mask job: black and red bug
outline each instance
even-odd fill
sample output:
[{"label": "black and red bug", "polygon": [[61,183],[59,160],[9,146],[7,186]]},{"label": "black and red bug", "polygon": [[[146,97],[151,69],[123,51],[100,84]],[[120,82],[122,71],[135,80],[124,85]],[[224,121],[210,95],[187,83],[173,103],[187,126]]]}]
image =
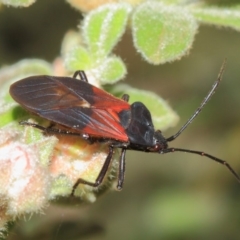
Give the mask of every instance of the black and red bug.
[{"label": "black and red bug", "polygon": [[[10,92],[13,99],[29,111],[53,122],[62,125],[68,129],[66,131],[58,129],[52,127],[46,128],[42,126],[25,121],[21,122],[22,125],[28,125],[39,129],[50,134],[68,134],[77,135],[91,142],[107,142],[109,145],[109,151],[104,164],[95,182],[90,182],[80,178],[73,186],[72,195],[79,184],[86,184],[95,187],[99,186],[103,180],[111,161],[115,147],[122,149],[119,161],[119,170],[117,188],[122,189],[124,181],[125,163],[125,155],[127,150],[133,150],[147,152],[153,152],[163,154],[174,152],[185,152],[195,154],[206,157],[221,164],[225,165],[240,183],[240,177],[227,162],[204,152],[186,149],[169,147],[167,144],[177,138],[186,128],[200,112],[211,97],[219,84],[221,80],[224,68],[223,64],[217,79],[199,107],[184,125],[180,129],[177,133],[168,138],[164,137],[160,130],[155,130],[153,124],[150,112],[144,104],[140,102],[128,103],[129,96],[125,94],[121,99],[117,98],[101,89],[89,84],[84,71],[76,71],[73,78],[67,77],[41,76],[34,76],[23,79],[11,85]],[[82,81],[76,79],[78,75]]]}]

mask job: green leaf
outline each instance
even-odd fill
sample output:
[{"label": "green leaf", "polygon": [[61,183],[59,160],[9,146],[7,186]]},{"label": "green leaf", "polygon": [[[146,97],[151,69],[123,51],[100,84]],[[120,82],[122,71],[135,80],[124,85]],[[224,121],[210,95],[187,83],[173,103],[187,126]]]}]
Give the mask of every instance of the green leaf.
[{"label": "green leaf", "polygon": [[74,48],[66,54],[64,61],[65,66],[69,71],[84,70],[88,70],[92,65],[92,60],[87,50],[83,47],[79,47],[81,46]]},{"label": "green leaf", "polygon": [[63,41],[62,39],[61,50],[61,55],[65,56],[69,51],[72,51],[72,49],[78,46],[84,45],[83,44],[83,40],[81,35],[78,31],[74,31],[70,30],[64,35]]},{"label": "green leaf", "polygon": [[42,60],[36,59],[26,59],[18,62],[8,67],[4,67],[0,69],[0,78],[2,82],[5,82],[5,84],[2,84],[1,89],[2,94],[0,97],[2,99],[7,103],[12,103],[13,101],[9,94],[9,90],[10,84],[25,77],[27,77],[33,75],[48,75],[52,74],[52,69],[51,65],[47,62]]},{"label": "green leaf", "polygon": [[190,12],[183,8],[176,6],[163,4],[159,2],[150,1],[142,4],[137,8],[133,16],[132,24],[134,44],[137,49],[147,61],[153,64],[159,64],[175,60],[186,54],[190,48],[194,39],[198,26]]},{"label": "green leaf", "polygon": [[129,102],[132,103],[138,101],[140,101],[144,103],[149,110],[152,116],[152,119],[154,123],[155,129],[166,130],[167,128],[175,126],[179,118],[177,115],[171,108],[166,101],[165,101],[157,95],[156,94],[149,91],[141,90],[133,88],[125,84],[120,84],[110,89],[110,92],[117,96],[122,97],[123,94],[127,94],[131,97],[130,98]]},{"label": "green leaf", "polygon": [[35,74],[51,74],[52,72],[52,65],[51,65],[47,62],[43,60],[37,59],[24,59],[10,66],[4,67],[0,69],[0,77],[1,81],[8,80],[8,81],[14,78],[17,79],[21,79],[22,76],[32,75]]},{"label": "green leaf", "polygon": [[99,69],[99,73],[100,77],[99,78],[101,83],[104,84],[112,84],[118,81],[123,78],[126,74],[127,70],[125,65],[121,58],[115,56],[113,57],[114,56],[106,58],[106,60],[102,64]]},{"label": "green leaf", "polygon": [[[16,119],[21,119],[23,117],[28,115],[28,114],[24,109],[19,106],[17,106],[14,104],[9,104],[1,106],[0,115],[0,127],[2,127],[12,122],[18,120]],[[19,117],[16,117],[17,116]]]},{"label": "green leaf", "polygon": [[100,7],[95,10],[91,11],[86,17],[83,24],[83,32],[87,45],[88,43],[90,53],[99,58],[103,58],[107,56],[111,51],[116,44],[120,39],[124,32],[126,25],[129,13],[130,13],[131,9],[130,5],[125,3],[118,3],[114,4],[107,4]]},{"label": "green leaf", "polygon": [[1,2],[4,4],[9,5],[15,7],[27,7],[31,5],[31,4],[35,2],[35,0],[2,0]]},{"label": "green leaf", "polygon": [[45,137],[41,131],[39,131],[39,129],[32,127],[26,126],[24,127],[23,125],[24,133],[24,142],[27,144],[37,143],[39,141],[44,139]]},{"label": "green leaf", "polygon": [[0,71],[0,78],[2,82],[1,88],[0,103],[0,128],[11,122],[17,120],[16,116],[20,116],[18,119],[26,115],[26,111],[19,107],[16,107],[17,103],[10,97],[9,90],[10,84],[25,77],[32,75],[37,75],[42,74],[51,75],[52,71],[51,65],[45,61],[37,59],[32,59],[30,60],[26,59],[19,62],[10,66],[1,68]]},{"label": "green leaf", "polygon": [[239,31],[240,29],[240,5],[235,5],[237,6],[229,8],[211,7],[207,7],[206,5],[200,8],[199,7],[189,8],[189,9],[196,18],[198,20],[204,23],[213,24],[220,26],[230,27],[234,29]]},{"label": "green leaf", "polygon": [[50,195],[50,199],[55,199],[57,195],[58,196],[66,196],[70,194],[71,192],[72,183],[71,182],[68,177],[69,176],[61,175],[60,175],[56,178],[55,178],[52,184],[51,189]]},{"label": "green leaf", "polygon": [[0,114],[0,127],[2,127],[13,121],[13,118],[12,109],[6,109],[5,111],[1,111]]}]

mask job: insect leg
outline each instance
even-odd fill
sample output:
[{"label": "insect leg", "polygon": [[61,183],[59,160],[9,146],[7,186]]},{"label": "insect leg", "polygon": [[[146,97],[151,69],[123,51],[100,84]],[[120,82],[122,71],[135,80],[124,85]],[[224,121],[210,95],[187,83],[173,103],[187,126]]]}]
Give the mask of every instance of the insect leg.
[{"label": "insect leg", "polygon": [[208,158],[223,165],[235,176],[238,181],[239,182],[240,182],[240,178],[239,176],[233,169],[230,165],[229,163],[224,160],[218,158],[209,154],[199,151],[191,150],[187,149],[175,148],[169,148],[167,149],[163,149],[160,153],[164,154],[166,153],[177,152],[175,151],[182,152],[190,153],[194,154],[207,157]]},{"label": "insect leg", "polygon": [[60,129],[52,128],[52,126],[48,127],[46,127],[33,123],[26,121],[22,121],[18,123],[21,125],[30,126],[38,129],[46,133],[53,134],[61,134],[68,135],[79,136],[85,140],[89,140],[91,143],[91,140],[88,134],[80,133],[76,133],[67,131]]},{"label": "insect leg", "polygon": [[129,95],[128,94],[124,94],[122,97],[123,100],[127,102],[129,101]]},{"label": "insect leg", "polygon": [[76,189],[79,184],[83,184],[88,185],[94,187],[98,187],[102,182],[105,176],[108,169],[110,163],[112,159],[113,153],[113,147],[111,146],[109,146],[109,152],[107,156],[103,166],[99,174],[94,183],[92,182],[90,182],[80,178],[77,180],[73,187],[71,195],[73,196]]},{"label": "insect leg", "polygon": [[87,76],[86,75],[84,71],[80,70],[79,70],[75,72],[73,76],[73,78],[77,78],[78,74],[80,78],[80,80],[87,82],[88,82]]},{"label": "insect leg", "polygon": [[124,181],[125,169],[125,160],[126,150],[127,149],[123,148],[121,154],[119,162],[119,170],[118,181],[117,188],[118,190],[122,190]]}]

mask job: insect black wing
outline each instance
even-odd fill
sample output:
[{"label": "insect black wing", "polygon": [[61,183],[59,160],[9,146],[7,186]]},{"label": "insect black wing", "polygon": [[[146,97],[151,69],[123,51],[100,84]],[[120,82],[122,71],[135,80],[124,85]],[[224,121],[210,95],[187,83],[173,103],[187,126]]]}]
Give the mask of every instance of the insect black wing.
[{"label": "insect black wing", "polygon": [[89,83],[68,77],[36,76],[32,77],[28,77],[13,84],[10,89],[10,93],[14,100],[16,101],[29,111],[49,120],[73,129],[77,131],[98,137],[117,139],[121,141],[127,141],[128,139],[124,129],[121,125],[118,115],[119,112],[125,109],[129,109],[130,105],[126,102],[100,89],[95,87]]}]

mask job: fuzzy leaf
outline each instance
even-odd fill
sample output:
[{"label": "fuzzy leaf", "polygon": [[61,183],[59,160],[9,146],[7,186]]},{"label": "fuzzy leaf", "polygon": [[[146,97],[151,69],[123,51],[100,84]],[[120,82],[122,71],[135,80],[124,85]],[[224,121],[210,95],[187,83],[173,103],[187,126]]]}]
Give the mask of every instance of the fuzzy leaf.
[{"label": "fuzzy leaf", "polygon": [[31,5],[31,4],[35,2],[35,0],[2,0],[1,2],[4,4],[9,5],[15,7],[27,7]]},{"label": "fuzzy leaf", "polygon": [[58,196],[66,196],[70,194],[71,194],[71,182],[67,176],[63,175],[59,175],[58,177],[54,179],[51,187],[50,198],[51,199],[55,199],[57,195]]},{"label": "fuzzy leaf", "polygon": [[44,140],[45,137],[39,129],[33,127],[25,126],[24,128],[23,126],[24,132],[24,143],[28,144],[35,143],[41,140]]},{"label": "fuzzy leaf", "polygon": [[83,45],[83,40],[81,35],[78,31],[74,31],[70,30],[64,36],[63,41],[62,39],[61,50],[61,54],[64,56],[73,49],[77,47],[75,46]]},{"label": "fuzzy leaf", "polygon": [[28,114],[25,110],[20,107],[13,105],[5,105],[7,106],[2,106],[0,112],[0,127],[2,127],[16,120],[16,116],[21,116],[19,117],[27,116]]},{"label": "fuzzy leaf", "polygon": [[159,2],[150,1],[140,5],[135,12],[133,16],[132,24],[134,44],[137,49],[147,61],[153,64],[159,64],[175,60],[186,54],[191,46],[198,26],[191,13],[184,9],[176,6],[163,4]]},{"label": "fuzzy leaf", "polygon": [[83,27],[83,32],[87,45],[88,43],[90,53],[98,58],[102,58],[107,56],[111,51],[116,44],[120,39],[124,32],[129,14],[131,9],[130,5],[125,3],[119,3],[117,4],[107,4],[94,10],[87,15],[84,22]]},{"label": "fuzzy leaf", "polygon": [[118,81],[123,78],[126,74],[127,70],[123,62],[120,58],[116,57],[110,57],[105,60],[105,61],[100,67],[99,72],[100,76],[99,78],[101,83],[104,84],[112,84]]},{"label": "fuzzy leaf", "polygon": [[1,88],[0,105],[0,127],[2,127],[9,123],[13,121],[18,120],[27,115],[26,111],[20,107],[16,107],[17,103],[10,97],[9,90],[10,84],[25,77],[33,75],[42,74],[51,75],[52,71],[50,64],[42,60],[34,59],[30,60],[26,59],[18,62],[18,63],[11,65],[13,66],[4,67],[0,69],[0,78],[2,82]]},{"label": "fuzzy leaf", "polygon": [[65,63],[64,61],[66,67],[69,71],[84,70],[91,68],[92,62],[92,60],[87,50],[84,48],[80,46],[74,48],[66,54],[65,61]]},{"label": "fuzzy leaf", "polygon": [[236,6],[233,8],[227,8],[209,7],[205,6],[201,8],[189,8],[192,13],[196,18],[198,20],[204,23],[213,24],[220,26],[230,27],[236,30],[240,31],[240,5]]},{"label": "fuzzy leaf", "polygon": [[[43,60],[37,59],[24,59],[10,66],[4,67],[0,69],[0,77],[1,81],[3,81],[7,80],[10,82],[16,80],[20,80],[21,78],[35,74],[35,75],[40,74],[48,75],[52,73],[52,66],[47,62]],[[1,90],[3,90],[2,87]]]}]

